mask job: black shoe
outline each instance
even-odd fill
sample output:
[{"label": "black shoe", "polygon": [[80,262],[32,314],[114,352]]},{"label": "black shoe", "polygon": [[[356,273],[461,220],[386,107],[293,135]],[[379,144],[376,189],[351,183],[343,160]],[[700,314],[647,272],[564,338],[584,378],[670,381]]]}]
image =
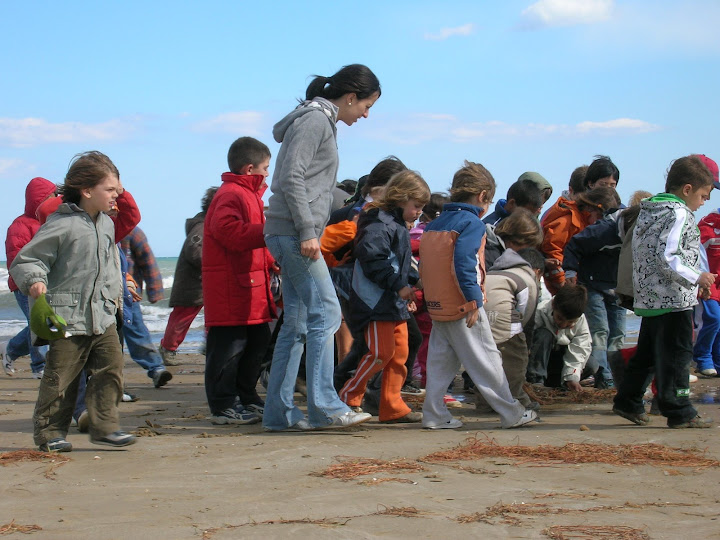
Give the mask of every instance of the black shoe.
[{"label": "black shoe", "polygon": [[159,388],[167,384],[173,377],[172,373],[163,369],[161,369],[154,372],[152,377],[155,388]]},{"label": "black shoe", "polygon": [[71,452],[73,447],[71,443],[67,441],[62,437],[58,437],[50,440],[43,444],[39,445],[39,450],[45,452]]},{"label": "black shoe", "polygon": [[91,438],[90,442],[94,444],[111,446],[116,447],[121,447],[134,444],[137,440],[135,436],[129,433],[122,431],[117,431],[96,439]]},{"label": "black shoe", "polygon": [[630,413],[622,410],[616,407],[613,407],[612,412],[638,425],[644,426],[649,424],[651,420],[650,419],[646,412],[638,413]]}]

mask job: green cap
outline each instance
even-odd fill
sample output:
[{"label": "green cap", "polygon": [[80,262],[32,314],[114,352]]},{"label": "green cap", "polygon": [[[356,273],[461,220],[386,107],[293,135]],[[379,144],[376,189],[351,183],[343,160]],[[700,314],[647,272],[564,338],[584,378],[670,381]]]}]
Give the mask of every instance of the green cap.
[{"label": "green cap", "polygon": [[541,191],[549,188],[552,193],[552,187],[550,183],[540,174],[536,172],[524,172],[518,179],[517,181],[528,180],[536,184]]},{"label": "green cap", "polygon": [[30,326],[32,331],[40,338],[49,341],[71,336],[66,330],[67,324],[63,318],[55,313],[47,301],[44,293],[35,301],[30,314]]}]

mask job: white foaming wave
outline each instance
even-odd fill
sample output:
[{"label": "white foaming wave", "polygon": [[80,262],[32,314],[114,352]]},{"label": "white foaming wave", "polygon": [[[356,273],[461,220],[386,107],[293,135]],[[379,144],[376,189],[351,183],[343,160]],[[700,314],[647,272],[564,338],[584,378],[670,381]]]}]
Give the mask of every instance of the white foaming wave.
[{"label": "white foaming wave", "polygon": [[164,277],[162,280],[163,288],[166,289],[171,289],[174,283],[174,275],[169,277]]},{"label": "white foaming wave", "polygon": [[9,288],[8,281],[9,273],[6,268],[0,268],[0,293],[9,292]]},{"label": "white foaming wave", "polygon": [[[172,308],[141,304],[141,310],[144,322],[149,331],[153,333],[164,333],[169,316],[172,310]],[[202,311],[194,320],[190,328],[200,328],[204,327],[204,312]]]},{"label": "white foaming wave", "polygon": [[0,339],[8,339],[13,337],[27,326],[27,321],[23,319],[22,320],[14,319],[8,319],[4,320],[0,320]]}]

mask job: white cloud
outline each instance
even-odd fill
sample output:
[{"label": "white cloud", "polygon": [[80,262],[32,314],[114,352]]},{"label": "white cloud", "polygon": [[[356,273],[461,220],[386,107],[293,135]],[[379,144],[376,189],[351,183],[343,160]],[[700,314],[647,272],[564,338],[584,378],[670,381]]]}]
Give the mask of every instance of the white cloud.
[{"label": "white cloud", "polygon": [[203,121],[199,122],[192,126],[193,131],[204,132],[239,133],[252,136],[259,136],[264,134],[263,114],[255,111],[243,111],[239,112],[234,112],[224,113]]},{"label": "white cloud", "polygon": [[464,25],[456,27],[450,27],[442,28],[439,33],[427,33],[423,36],[425,40],[442,41],[454,36],[466,36],[471,35],[474,31],[475,26],[471,23],[469,23]]},{"label": "white cloud", "polygon": [[608,20],[612,13],[614,5],[613,0],[539,0],[522,11],[521,17],[526,28],[534,28],[572,26],[582,24],[592,24]]},{"label": "white cloud", "polygon": [[28,164],[23,161],[19,159],[5,158],[0,158],[0,177],[4,176],[8,176],[12,174],[27,170],[31,168]]},{"label": "white cloud", "polygon": [[476,122],[465,122],[452,115],[442,114],[415,114],[405,119],[393,119],[374,129],[374,138],[401,144],[417,144],[440,140],[463,143],[480,139],[507,139],[549,137],[608,136],[643,134],[663,129],[659,126],[639,119],[622,118],[599,122],[593,121],[584,121],[573,125],[565,124],[542,124],[536,123],[514,124],[498,121]]},{"label": "white cloud", "polygon": [[0,145],[5,144],[15,147],[28,147],[42,144],[63,143],[71,143],[114,140],[125,138],[135,130],[134,121],[126,119],[116,119],[94,124],[79,122],[69,122],[53,123],[41,118],[0,118]]}]

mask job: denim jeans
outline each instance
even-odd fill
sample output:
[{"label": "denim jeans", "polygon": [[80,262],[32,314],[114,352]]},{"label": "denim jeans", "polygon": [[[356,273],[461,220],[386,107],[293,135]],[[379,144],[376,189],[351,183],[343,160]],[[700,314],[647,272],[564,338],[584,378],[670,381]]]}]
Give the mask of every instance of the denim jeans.
[{"label": "denim jeans", "polygon": [[269,379],[262,425],[270,429],[279,430],[292,426],[305,417],[302,412],[293,402],[294,389],[304,345],[306,346],[306,367],[308,422],[317,428],[332,423],[332,419],[351,410],[339,398],[333,384],[334,354],[334,334],[341,324],[341,313],[338,299],[325,262],[322,258],[312,259],[300,255],[300,242],[296,236],[267,235],[266,242],[269,250],[282,269],[282,289],[284,309],[284,321],[276,342]]},{"label": "denim jeans", "polygon": [[32,346],[32,338],[29,326],[29,297],[19,291],[13,291],[17,302],[28,322],[28,325],[8,342],[6,352],[9,358],[13,360],[22,356],[30,355],[32,372],[36,373],[40,372],[44,369],[47,346],[39,347]]},{"label": "denim jeans", "polygon": [[703,325],[698,333],[693,352],[694,360],[696,362],[698,370],[713,369],[720,370],[720,304],[715,300],[701,300],[701,305],[696,308],[702,310],[702,319]]},{"label": "denim jeans", "polygon": [[149,331],[144,323],[139,302],[132,302],[132,322],[123,324],[121,332],[128,349],[128,353],[135,362],[147,371],[148,377],[152,378],[155,372],[164,370],[164,364],[160,355],[153,344]]},{"label": "denim jeans", "polygon": [[625,334],[626,310],[618,305],[613,298],[589,287],[587,287],[587,303],[585,314],[592,338],[592,351],[587,365],[595,374],[596,378],[603,378],[606,382],[614,379],[608,363],[608,352],[617,351],[622,349]]}]

